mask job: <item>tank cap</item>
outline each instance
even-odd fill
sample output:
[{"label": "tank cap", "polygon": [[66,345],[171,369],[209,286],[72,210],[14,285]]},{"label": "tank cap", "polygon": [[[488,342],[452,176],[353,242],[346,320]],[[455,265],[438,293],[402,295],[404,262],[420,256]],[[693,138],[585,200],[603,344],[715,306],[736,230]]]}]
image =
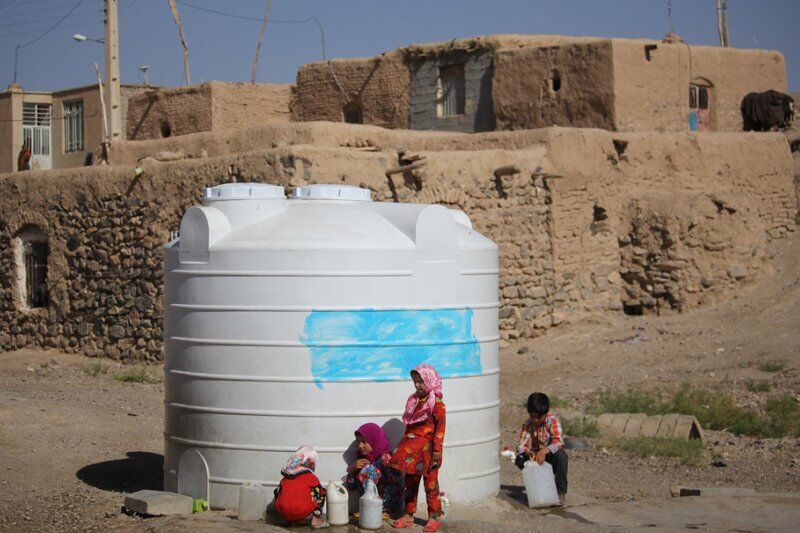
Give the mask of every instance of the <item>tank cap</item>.
[{"label": "tank cap", "polygon": [[371,191],[368,189],[348,185],[330,184],[315,184],[307,186],[294,188],[292,199],[311,199],[334,200],[359,201],[371,201]]},{"label": "tank cap", "polygon": [[203,199],[207,201],[226,200],[263,199],[285,199],[284,187],[276,185],[257,183],[228,183],[205,188]]}]

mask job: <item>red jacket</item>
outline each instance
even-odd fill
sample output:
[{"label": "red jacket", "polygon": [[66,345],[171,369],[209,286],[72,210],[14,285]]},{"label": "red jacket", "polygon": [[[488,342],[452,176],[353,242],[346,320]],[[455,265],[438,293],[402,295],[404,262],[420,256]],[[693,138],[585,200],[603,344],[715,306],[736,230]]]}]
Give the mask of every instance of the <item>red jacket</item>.
[{"label": "red jacket", "polygon": [[313,490],[321,485],[319,480],[313,473],[305,472],[293,478],[284,477],[281,481],[278,490],[275,504],[278,512],[285,521],[292,522],[296,522],[306,519],[318,507],[318,503],[314,497]]}]

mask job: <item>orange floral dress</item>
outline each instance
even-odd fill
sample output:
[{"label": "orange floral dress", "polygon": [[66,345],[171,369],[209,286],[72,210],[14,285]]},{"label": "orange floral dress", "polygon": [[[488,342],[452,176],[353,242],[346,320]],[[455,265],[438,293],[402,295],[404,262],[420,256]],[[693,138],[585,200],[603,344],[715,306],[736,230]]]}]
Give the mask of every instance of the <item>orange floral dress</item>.
[{"label": "orange floral dress", "polygon": [[[408,426],[404,436],[390,460],[389,466],[408,474],[426,475],[431,472],[432,452],[442,453],[446,422],[446,412],[445,405],[441,399],[437,398],[432,414],[424,421]],[[421,401],[417,409],[424,405]]]}]

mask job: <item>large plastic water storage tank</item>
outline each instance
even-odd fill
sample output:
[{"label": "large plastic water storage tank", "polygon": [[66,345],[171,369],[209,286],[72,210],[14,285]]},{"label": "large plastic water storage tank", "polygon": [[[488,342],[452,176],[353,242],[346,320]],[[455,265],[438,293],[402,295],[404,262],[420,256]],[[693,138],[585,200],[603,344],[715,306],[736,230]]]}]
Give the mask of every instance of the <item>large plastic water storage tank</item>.
[{"label": "large plastic water storage tank", "polygon": [[338,185],[313,185],[295,190],[294,198],[286,200],[282,187],[260,184],[227,184],[207,189],[201,206],[191,207],[183,216],[179,238],[167,246],[165,276],[165,489],[208,498],[213,508],[237,508],[239,484],[254,482],[273,488],[280,480],[280,468],[299,445],[314,445],[321,455],[316,473],[321,480],[340,479],[346,469],[346,454],[353,451],[353,430],[369,420],[386,426],[395,445],[402,433],[400,418],[407,396],[414,391],[408,371],[421,362],[431,362],[441,373],[448,420],[440,484],[453,501],[474,502],[497,494],[499,487],[498,246],[472,229],[466,214],[442,206],[372,202],[368,190]]}]

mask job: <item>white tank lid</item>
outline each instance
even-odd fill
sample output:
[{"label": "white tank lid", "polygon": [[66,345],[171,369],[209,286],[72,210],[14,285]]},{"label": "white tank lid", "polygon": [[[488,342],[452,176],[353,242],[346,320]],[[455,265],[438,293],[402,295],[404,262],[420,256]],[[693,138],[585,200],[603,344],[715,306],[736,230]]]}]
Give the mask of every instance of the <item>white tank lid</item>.
[{"label": "white tank lid", "polygon": [[360,201],[371,201],[371,190],[350,185],[328,184],[313,184],[294,189],[292,198],[297,199],[312,199],[335,200]]},{"label": "white tank lid", "polygon": [[285,199],[285,194],[283,186],[259,183],[228,183],[206,188],[202,199],[206,201],[225,200],[256,199]]}]

